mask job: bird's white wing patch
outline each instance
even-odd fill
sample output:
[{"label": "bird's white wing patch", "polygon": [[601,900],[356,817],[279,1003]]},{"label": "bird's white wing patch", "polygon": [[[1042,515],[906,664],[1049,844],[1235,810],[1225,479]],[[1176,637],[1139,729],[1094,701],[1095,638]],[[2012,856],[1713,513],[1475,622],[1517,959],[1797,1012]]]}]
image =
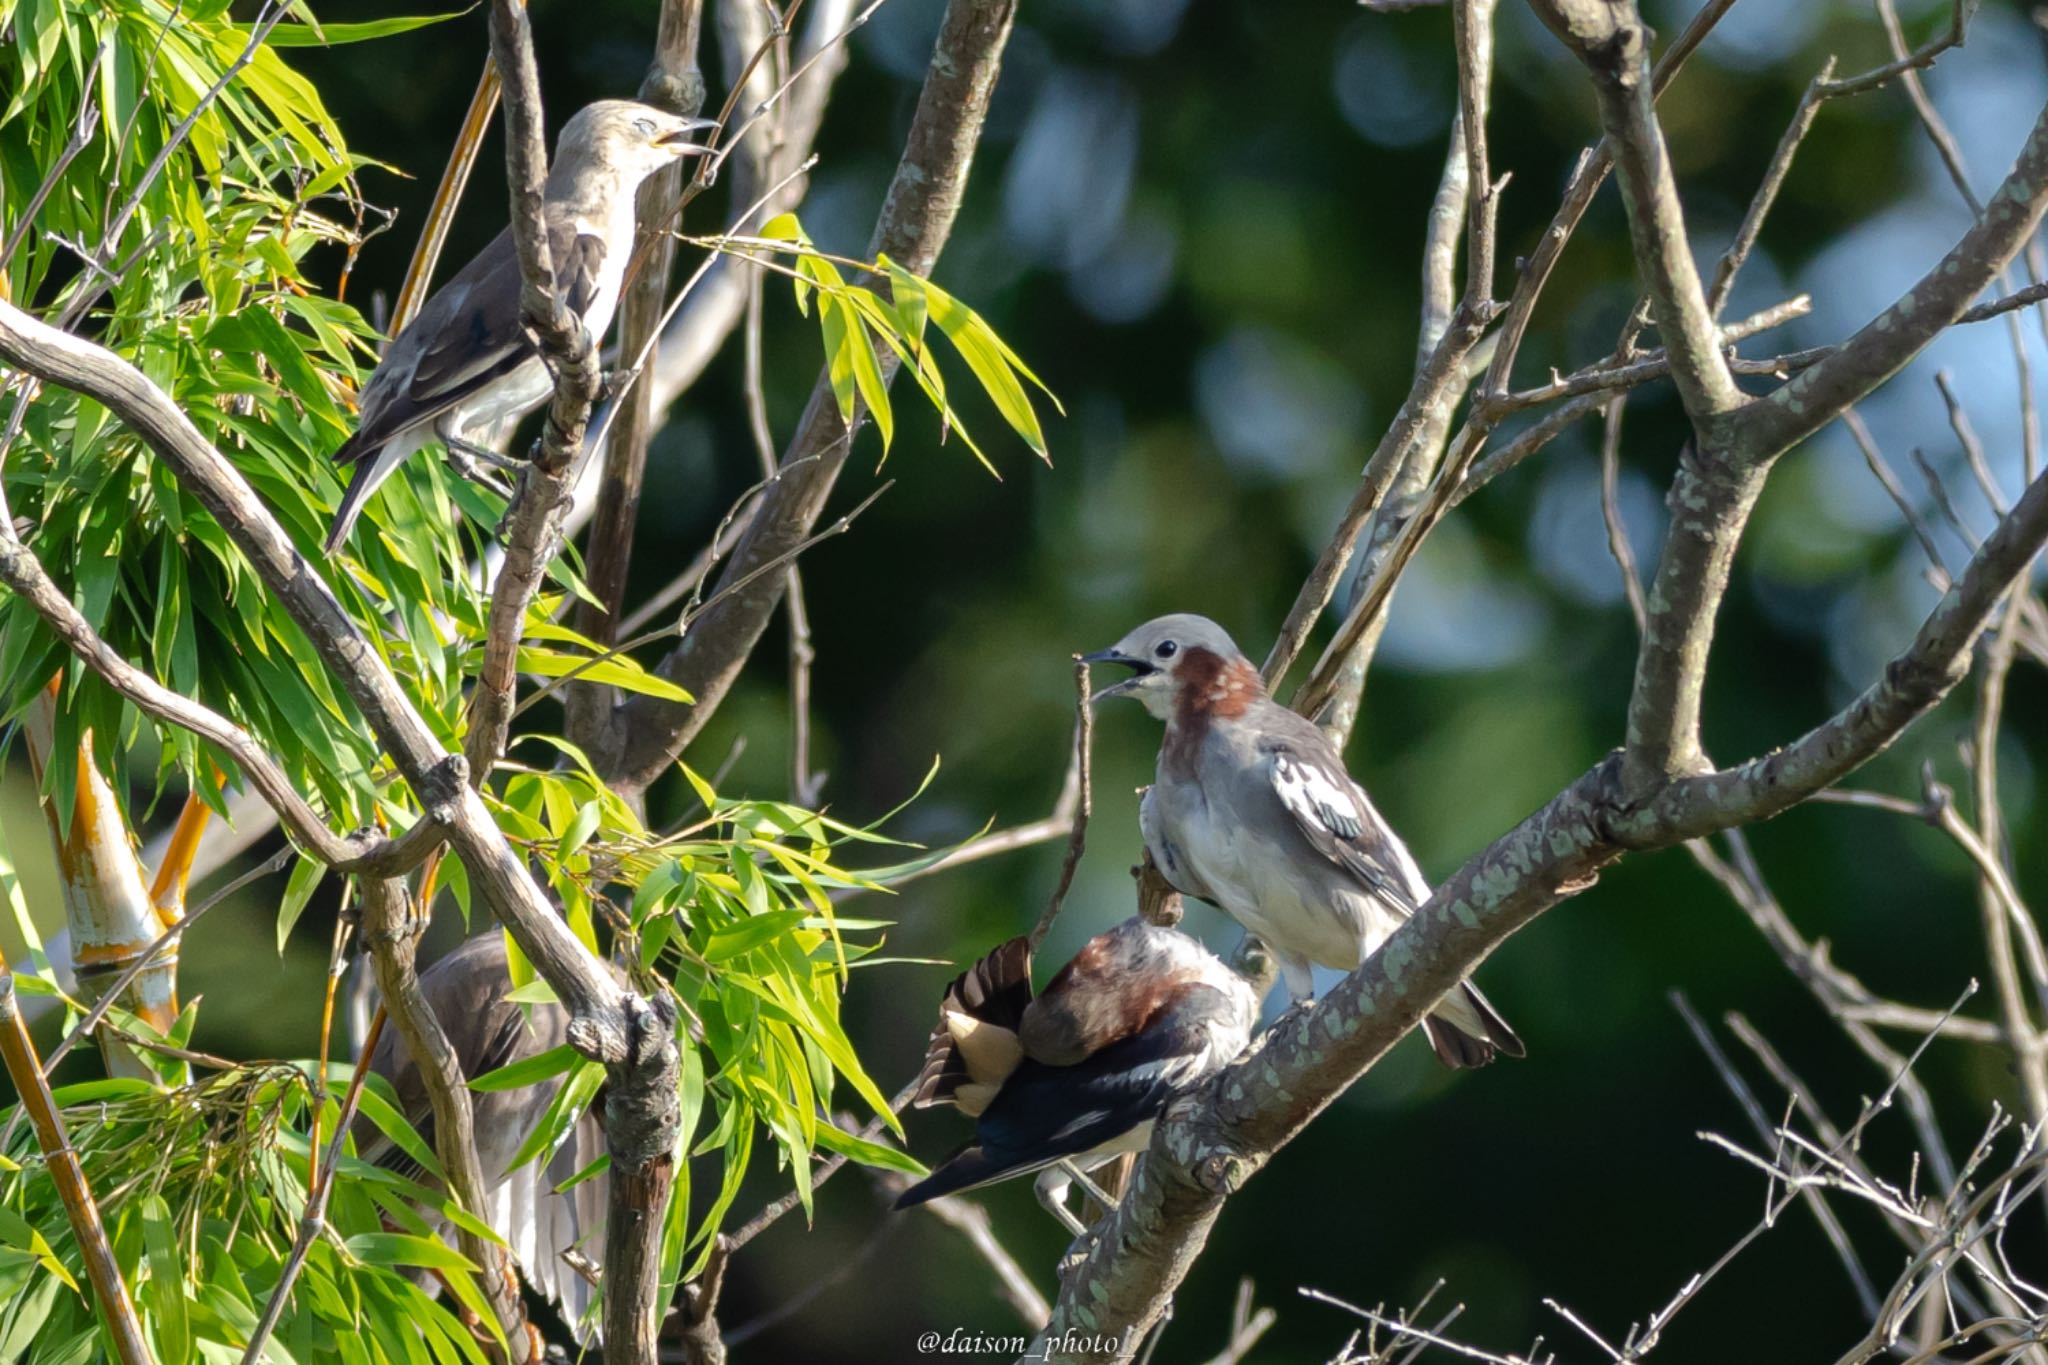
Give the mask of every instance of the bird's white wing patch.
[{"label": "bird's white wing patch", "polygon": [[1270,746],[1270,782],[1275,795],[1316,850],[1344,868],[1389,909],[1402,916],[1410,914],[1427,894],[1427,886],[1398,837],[1383,823],[1346,772],[1339,767],[1280,743]]},{"label": "bird's white wing patch", "polygon": [[1348,775],[1334,775],[1321,765],[1303,761],[1285,749],[1273,754],[1272,783],[1284,806],[1301,822],[1319,826],[1339,839],[1348,841],[1357,839],[1363,830],[1362,816]]}]

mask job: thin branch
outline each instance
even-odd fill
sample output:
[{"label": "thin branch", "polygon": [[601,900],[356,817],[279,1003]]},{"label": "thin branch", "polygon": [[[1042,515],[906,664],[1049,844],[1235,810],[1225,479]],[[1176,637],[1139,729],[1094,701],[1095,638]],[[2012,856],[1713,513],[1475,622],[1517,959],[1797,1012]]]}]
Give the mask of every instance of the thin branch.
[{"label": "thin branch", "polygon": [[1034,953],[1041,947],[1063,905],[1085,848],[1087,827],[1092,810],[1092,765],[1093,711],[1090,701],[1090,666],[1076,654],[1074,661],[1076,688],[1076,734],[1072,767],[1077,777],[1077,798],[1074,802],[1066,852],[1052,893],[1044,910],[1028,936],[1029,946]]},{"label": "thin branch", "polygon": [[492,52],[505,84],[502,94],[512,206],[511,225],[522,277],[521,308],[556,382],[539,448],[525,471],[505,533],[505,557],[493,588],[486,629],[484,658],[471,699],[471,728],[465,750],[474,782],[483,783],[503,753],[517,687],[516,661],[527,610],[561,542],[561,509],[585,451],[584,433],[600,384],[596,346],[558,293],[543,209],[547,172],[538,77],[524,5],[518,0],[494,0],[491,26]]},{"label": "thin branch", "polygon": [[[1761,1141],[1770,1142],[1775,1128],[1752,1091],[1713,1037],[1705,1022],[1699,1017],[1682,991],[1671,991],[1668,996],[1694,1038],[1741,1109]],[[1864,1315],[1875,1318],[1879,1310],[1879,1297],[1845,1229],[1819,1189],[1808,1185],[1800,1190],[1810,1211],[1848,1272]]]},{"label": "thin branch", "polygon": [[[265,1348],[282,1315],[298,1275],[313,1244],[325,1226],[325,1214],[360,1097],[361,1090],[370,1070],[366,1067],[355,1068],[346,1092],[325,1160],[318,1163],[320,1175],[302,1213],[295,1240],[277,1282],[250,1337],[242,1357],[241,1365],[257,1365],[264,1359]],[[387,1015],[380,1009],[372,1022],[364,1050],[365,1057],[374,1049]],[[309,1162],[316,1159],[317,1153],[309,1152]]]},{"label": "thin branch", "polygon": [[1230,1334],[1223,1348],[1203,1365],[1238,1365],[1248,1357],[1264,1336],[1277,1322],[1278,1313],[1270,1307],[1253,1308],[1253,1282],[1248,1277],[1241,1280],[1233,1308]]},{"label": "thin branch", "polygon": [[153,1359],[91,1192],[18,1009],[12,972],[0,961],[0,1055],[23,1109],[28,1112],[48,1173],[77,1240],[103,1324],[122,1365],[151,1365]]},{"label": "thin branch", "polygon": [[[578,600],[572,615],[572,628],[602,646],[616,640],[627,584],[648,451],[655,429],[652,386],[638,383],[616,400],[623,406],[604,443],[602,481],[588,543],[584,577],[596,601]],[[668,282],[675,260],[686,170],[679,160],[648,179],[639,189],[634,270],[618,306],[620,355],[637,355],[657,339]],[[640,86],[640,99],[678,115],[695,116],[704,103],[705,83],[697,62],[703,0],[663,0],[653,61]],[[586,683],[565,694],[568,738],[581,744],[601,723],[614,698],[611,689]]]},{"label": "thin branch", "polygon": [[[78,113],[65,145],[21,210],[13,227],[0,248],[0,267],[12,260],[22,242],[33,228],[36,217],[70,165],[91,141],[98,127],[102,104],[88,93],[81,96]],[[92,64],[94,70],[103,69],[117,39],[111,32],[104,41]]]},{"label": "thin branch", "polygon": [[[1467,381],[1466,362],[1476,354],[1492,313],[1469,315],[1461,311],[1438,344],[1431,363],[1419,370],[1409,393],[1367,463],[1360,484],[1291,608],[1260,672],[1268,687],[1275,690],[1302,650],[1315,623],[1343,579],[1360,536],[1374,516],[1417,442],[1427,439],[1433,424],[1444,422]],[[1556,214],[1534,251],[1519,263],[1519,277],[1494,334],[1492,358],[1479,388],[1483,395],[1505,394],[1515,358],[1536,304],[1565,245],[1612,167],[1607,142],[1582,154]],[[1708,0],[1658,62],[1653,77],[1654,94],[1659,96],[1735,0]],[[1561,426],[1596,409],[1590,403],[1559,422]],[[1514,449],[1510,463],[1531,453],[1531,448]],[[1352,635],[1362,634],[1370,622],[1361,620]]]},{"label": "thin branch", "polygon": [[1619,502],[1620,447],[1625,398],[1617,395],[1606,406],[1601,455],[1601,508],[1609,546],[1621,578],[1624,594],[1639,635],[1647,628],[1647,610],[1638,566]]}]

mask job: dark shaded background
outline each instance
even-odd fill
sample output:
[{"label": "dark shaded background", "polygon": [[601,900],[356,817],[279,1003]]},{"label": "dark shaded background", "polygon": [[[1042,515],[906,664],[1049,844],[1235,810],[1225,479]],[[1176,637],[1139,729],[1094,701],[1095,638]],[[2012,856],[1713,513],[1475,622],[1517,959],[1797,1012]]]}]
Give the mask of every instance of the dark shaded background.
[{"label": "dark shaded background", "polygon": [[[1375,16],[1343,3],[1033,0],[1023,9],[965,211],[936,277],[983,311],[1066,402],[1048,470],[972,406],[1004,480],[992,480],[903,393],[891,491],[854,529],[804,560],[817,644],[818,757],[835,812],[864,820],[902,801],[938,754],[939,776],[894,832],[936,845],[1043,814],[1060,781],[1071,717],[1067,658],[1167,609],[1210,613],[1260,657],[1410,376],[1422,228],[1455,98],[1446,13]],[[1258,1360],[1326,1360],[1353,1324],[1295,1288],[1400,1306],[1443,1278],[1470,1340],[1517,1350],[1538,1333],[1597,1359],[1540,1300],[1558,1298],[1616,1340],[1751,1226],[1764,1202],[1760,1179],[1694,1136],[1743,1124],[1665,997],[1680,988],[1706,1013],[1743,1010],[1847,1119],[1881,1086],[1733,907],[1677,852],[1630,860],[1504,947],[1481,977],[1529,1043],[1530,1058],[1453,1078],[1410,1039],[1228,1206],[1158,1357],[1198,1361],[1219,1348],[1239,1276],[1282,1314]],[[1617,742],[1634,638],[1601,533],[1591,426],[1484,492],[1439,531],[1402,587],[1350,759],[1429,872],[1444,875]],[[1729,760],[1791,737],[1864,686],[1930,603],[1916,551],[1846,440],[1832,431],[1786,461],[1765,497],[1725,615],[1706,718],[1710,750]],[[1911,282],[1968,221],[1898,91],[1825,109],[1730,315],[1809,289],[1816,313],[1747,353],[1833,341]],[[824,1192],[812,1231],[790,1218],[737,1260],[722,1312],[731,1327],[845,1273],[738,1359],[906,1360],[921,1329],[1017,1330],[980,1263],[932,1219],[887,1216],[860,1174]],[[1878,990],[1940,1007],[1983,971],[1972,883],[1940,836],[1894,817],[1816,807],[1757,832],[1760,856],[1797,923]],[[1831,51],[1856,71],[1888,55],[1867,4],[1744,0],[1661,107],[1701,251],[1723,246],[1803,85]],[[486,46],[482,12],[376,45],[291,54],[318,82],[354,147],[412,175],[364,178],[399,226],[366,248],[352,289],[394,291]],[[1863,1331],[1844,1275],[1804,1211],[1794,1211],[1677,1321],[1658,1360],[1830,1358]],[[823,247],[858,252],[898,152],[941,3],[891,0],[863,33],[834,99],[804,220]],[[330,905],[308,914],[280,965],[270,919],[281,881],[197,929],[185,953],[185,990],[208,994],[198,1045],[237,1054],[310,1054]],[[1521,5],[1503,4],[1492,160],[1514,176],[1502,209],[1503,293],[1595,122],[1584,80]],[[665,582],[753,476],[732,346],[655,444],[634,592]],[[2001,174],[2048,91],[2040,40],[2019,6],[1992,3],[1929,82],[1985,189]],[[2018,415],[2008,334],[1995,324],[1951,337],[1864,410],[1896,465],[1916,446],[1952,475],[1960,466],[1930,375],[1950,366],[2009,486],[2017,486]],[[867,911],[896,918],[891,953],[961,960],[1028,925],[1043,905],[1060,858],[1052,846],[923,881]],[[1617,196],[1606,190],[1557,271],[1518,370],[1524,384],[1606,353],[1634,294]],[[1148,779],[1157,726],[1132,706],[1102,713],[1091,848],[1048,959],[1129,912],[1136,786]],[[533,11],[553,125],[586,99],[636,88],[655,25],[649,0],[536,0]],[[687,760],[709,772],[744,740],[725,787],[780,796],[787,781],[780,629]],[[885,1091],[913,1071],[946,968],[892,965],[857,973],[847,1017]],[[2048,742],[2038,671],[2015,676],[2003,769],[2023,888],[2048,876],[2034,776]],[[1623,504],[1643,555],[1653,555],[1680,431],[1668,389],[1630,405]],[[1999,1059],[1945,1044],[1929,1064],[1958,1146],[2016,1089]],[[772,414],[786,435],[817,371],[816,335],[777,290],[768,311]],[[1967,710],[1950,704],[1859,782],[1909,794],[1923,757],[1959,786]],[[1063,1237],[1020,1184],[989,1196],[999,1232],[1048,1290]],[[3,810],[47,929],[59,919],[26,776],[11,775]],[[492,140],[448,249],[459,261],[502,225],[503,169]],[[954,1117],[912,1117],[914,1149],[936,1160],[965,1135]],[[1899,1260],[1872,1220],[1848,1211],[1882,1281]],[[1916,42],[1947,14],[1946,0],[1903,4]],[[1187,926],[1227,951],[1236,927],[1198,907]],[[874,458],[857,454],[838,506],[872,490]],[[1646,6],[1667,35],[1698,6],[1670,0]],[[1881,1125],[1870,1148],[1903,1181],[1897,1134]],[[403,12],[381,1],[322,8],[329,20]],[[1989,512],[1960,478],[1961,510],[1981,532]],[[776,1187],[765,1170],[738,1208],[755,1209]]]}]

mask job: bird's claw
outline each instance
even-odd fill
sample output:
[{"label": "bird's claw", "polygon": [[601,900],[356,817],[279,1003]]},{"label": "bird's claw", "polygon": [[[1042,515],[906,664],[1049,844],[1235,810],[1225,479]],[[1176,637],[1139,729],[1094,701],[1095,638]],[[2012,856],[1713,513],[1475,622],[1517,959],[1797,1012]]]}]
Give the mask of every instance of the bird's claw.
[{"label": "bird's claw", "polygon": [[630,368],[607,370],[601,378],[598,398],[600,402],[610,402],[618,399],[639,376],[641,372],[641,366],[634,366]]}]

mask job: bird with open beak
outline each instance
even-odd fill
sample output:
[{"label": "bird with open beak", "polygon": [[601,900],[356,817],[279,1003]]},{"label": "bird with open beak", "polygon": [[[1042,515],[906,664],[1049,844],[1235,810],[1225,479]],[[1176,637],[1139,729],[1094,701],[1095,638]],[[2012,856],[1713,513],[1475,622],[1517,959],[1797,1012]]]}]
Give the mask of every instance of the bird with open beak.
[{"label": "bird with open beak", "polygon": [[[1219,907],[1269,946],[1295,1001],[1313,998],[1312,964],[1348,972],[1358,966],[1430,897],[1431,889],[1410,853],[1347,772],[1334,746],[1316,725],[1268,697],[1257,670],[1216,622],[1184,613],[1154,619],[1085,661],[1129,667],[1133,676],[1095,692],[1094,699],[1130,695],[1167,724],[1154,783],[1140,803],[1141,830],[1157,867],[1176,890]],[[1474,985],[1464,982],[1422,1021],[1436,1056],[1450,1068],[1483,1065],[1499,1053],[1524,1056],[1523,1043]]]},{"label": "bird with open beak", "polygon": [[[528,414],[551,396],[555,384],[522,317],[522,272],[509,226],[426,302],[412,322],[394,339],[360,394],[360,428],[335,453],[336,464],[355,467],[323,548],[331,554],[344,543],[371,494],[417,449],[439,439],[460,467],[475,459],[502,465],[504,458],[470,438]],[[545,187],[543,212],[558,298],[598,345],[612,318],[635,241],[635,196],[643,180],[684,156],[710,152],[690,135],[716,125],[710,120],[682,117],[633,100],[599,100],[576,112],[562,129]]]},{"label": "bird with open beak", "polygon": [[899,1209],[1002,1180],[1038,1172],[1037,1194],[1043,1206],[1078,1236],[1086,1230],[1065,1204],[1072,1181],[1107,1208],[1115,1204],[1086,1173],[1149,1142],[1153,1123],[1171,1100],[1222,1068],[1245,1047],[1256,1018],[1257,1000],[1249,984],[1190,936],[1134,917],[1093,938],[1034,997],[1028,939],[1006,941],[955,979],[946,990],[913,1103],[920,1108],[949,1102],[977,1121],[974,1141],[895,1202]]}]

